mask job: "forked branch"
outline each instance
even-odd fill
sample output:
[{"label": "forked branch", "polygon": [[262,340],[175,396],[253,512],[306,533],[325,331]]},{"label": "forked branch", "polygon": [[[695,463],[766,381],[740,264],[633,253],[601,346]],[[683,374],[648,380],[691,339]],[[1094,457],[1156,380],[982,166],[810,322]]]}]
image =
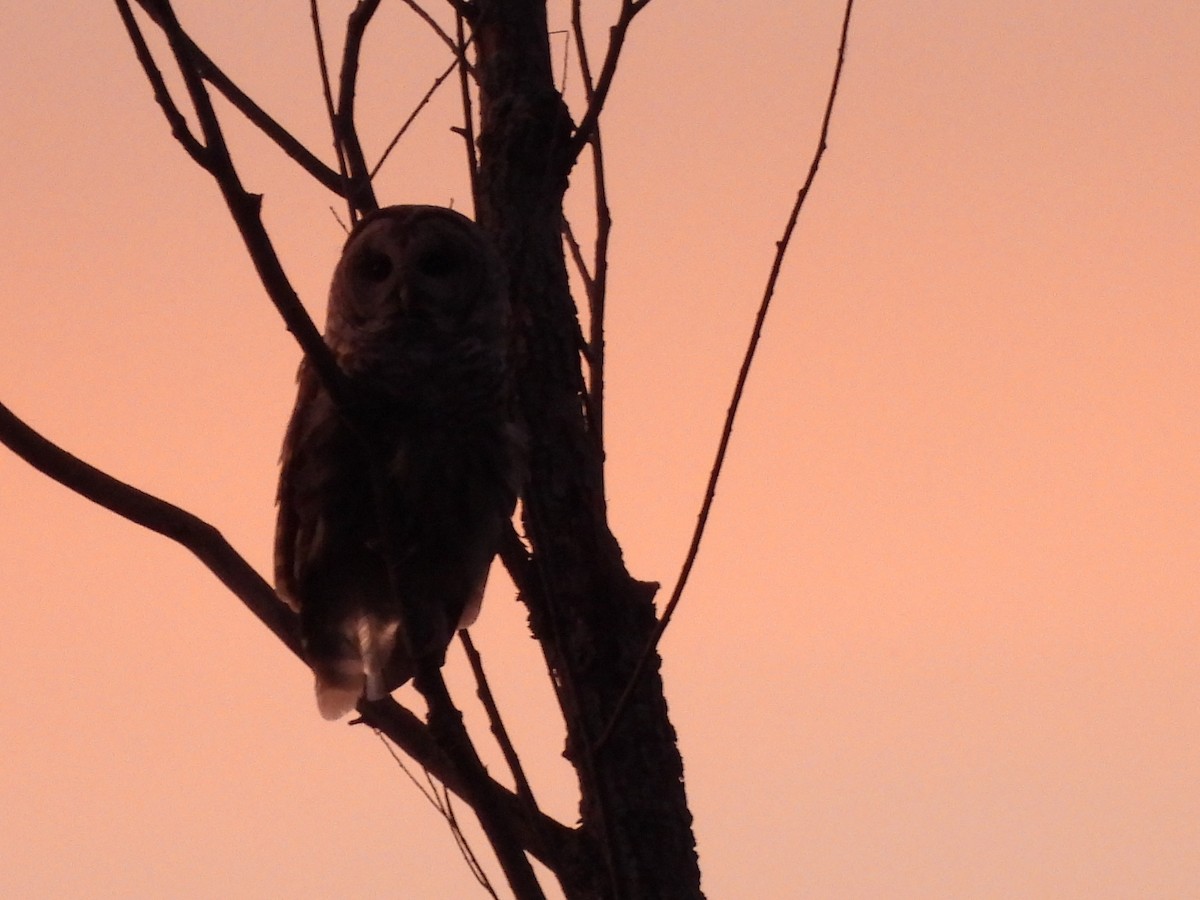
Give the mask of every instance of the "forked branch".
[{"label": "forked branch", "polygon": [[430,660],[420,660],[414,680],[415,687],[425,699],[428,707],[428,727],[438,746],[443,749],[460,778],[463,798],[474,810],[513,891],[520,900],[545,900],[545,896],[525,852],[525,848],[514,826],[513,818],[498,800],[492,781],[478,755],[462,720],[462,714],[455,706],[448,692],[438,663]]},{"label": "forked branch", "polygon": [[[203,137],[198,161],[213,177],[219,187],[265,289],[307,358],[320,374],[323,383],[335,398],[343,402],[348,395],[344,375],[298,297],[281,265],[261,218],[261,197],[244,190],[228,150],[222,129],[189,48],[195,46],[183,31],[168,0],[140,0],[154,7],[155,20],[164,31],[189,94]],[[158,86],[164,82],[147,49],[142,56],[145,43],[125,0],[115,0],[144,69],[174,131],[175,127],[171,111],[178,112],[168,94],[166,104],[160,96]],[[188,132],[175,136],[194,159],[197,155],[191,144],[199,142]]]},{"label": "forked branch", "polygon": [[[191,64],[199,75],[209,83],[255,126],[315,180],[336,194],[343,195],[343,185],[338,173],[325,164],[244,92],[216,64],[190,37],[184,34],[183,44]],[[154,82],[147,65],[153,68],[152,57],[143,40],[126,0],[116,0],[117,7],[147,76]],[[164,0],[137,0],[138,4],[155,23],[165,31]],[[159,85],[154,84],[156,96],[162,106],[162,100],[159,96]],[[171,114],[164,105],[164,110],[170,121]],[[167,97],[165,85],[161,85],[163,93]]]},{"label": "forked branch", "polygon": [[[601,69],[593,89],[589,90],[588,106],[573,135],[571,144],[572,156],[576,157],[591,139],[611,87],[628,29],[635,16],[649,4],[650,0],[622,0],[617,22],[611,27],[609,43]],[[580,51],[582,55],[583,42],[579,41]]]}]

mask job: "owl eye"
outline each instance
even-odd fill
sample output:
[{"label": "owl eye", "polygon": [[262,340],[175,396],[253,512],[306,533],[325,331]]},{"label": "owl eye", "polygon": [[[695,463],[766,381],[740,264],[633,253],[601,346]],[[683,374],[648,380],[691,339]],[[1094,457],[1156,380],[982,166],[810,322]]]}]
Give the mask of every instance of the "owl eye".
[{"label": "owl eye", "polygon": [[418,256],[415,267],[424,275],[433,278],[442,278],[454,272],[461,264],[460,256],[452,249],[443,247],[428,250]]},{"label": "owl eye", "polygon": [[358,264],[359,273],[367,280],[376,283],[384,281],[392,272],[393,264],[391,260],[386,254],[368,251],[362,255]]}]

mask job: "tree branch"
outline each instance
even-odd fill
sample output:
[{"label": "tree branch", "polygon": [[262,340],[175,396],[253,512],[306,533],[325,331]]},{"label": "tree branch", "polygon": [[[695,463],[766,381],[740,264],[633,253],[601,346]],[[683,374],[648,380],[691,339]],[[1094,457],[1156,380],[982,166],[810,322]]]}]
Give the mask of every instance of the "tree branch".
[{"label": "tree branch", "polygon": [[[464,776],[442,748],[428,726],[414,714],[389,696],[377,701],[361,701],[358,708],[360,721],[378,730],[403,749],[405,753],[465,801],[471,803],[471,790]],[[488,777],[491,798],[515,830],[523,846],[537,859],[556,872],[579,854],[579,836],[577,831],[566,826],[544,813],[532,817],[520,797]]]},{"label": "tree branch", "polygon": [[[564,215],[562,225],[563,236],[578,274],[583,284],[585,294],[590,296],[592,290],[593,280],[586,261],[583,257],[582,249],[575,235],[569,219]],[[585,346],[585,356],[590,356],[590,352]]]},{"label": "tree branch", "polygon": [[206,148],[192,133],[184,117],[173,100],[129,5],[125,0],[115,0],[123,24],[134,47],[135,54],[151,86],[156,100],[168,122],[173,136],[193,160],[207,171],[210,165]]},{"label": "tree branch", "polygon": [[205,169],[213,176],[219,187],[259,276],[270,298],[303,350],[306,358],[317,370],[325,387],[344,409],[349,394],[345,377],[287,278],[261,219],[261,196],[248,193],[242,186],[232,162],[222,130],[201,77],[194,65],[188,48],[193,45],[182,29],[168,0],[139,0],[144,4],[154,2],[155,20],[164,31],[192,101],[205,141]]},{"label": "tree branch", "polygon": [[[318,0],[310,0],[310,14],[312,22],[315,46],[327,119],[331,131],[332,141],[338,163],[338,167],[343,197],[348,193],[349,183],[345,158],[342,145],[338,139],[336,117],[332,94],[332,90],[318,7]],[[354,217],[353,205],[350,204],[349,214],[352,221]]]},{"label": "tree branch", "polygon": [[36,469],[74,492],[132,522],[167,537],[189,550],[227,587],[296,655],[302,657],[297,617],[264,580],[232,547],[215,527],[183,509],[115,478],[74,456],[38,433],[0,403],[0,442]]},{"label": "tree branch", "polygon": [[736,417],[774,293],[779,274],[801,211],[825,153],[830,126],[844,64],[853,4],[854,0],[847,0],[841,30],[836,63],[824,111],[818,142],[806,176],[791,210],[780,238],[736,382],[691,542],[675,586],[651,639],[644,651],[597,745],[597,749],[605,743],[619,720],[637,681],[662,637],[680,601],[698,552],[706,527],[731,438]]},{"label": "tree branch", "polygon": [[[649,0],[622,0],[617,22],[611,27],[609,44],[594,89],[589,91],[588,106],[571,139],[571,158],[577,158],[582,149],[591,139],[611,86],[628,29],[635,16],[648,4]],[[583,54],[583,45],[580,41],[581,61]]]},{"label": "tree branch", "polygon": [[378,208],[371,181],[371,174],[367,167],[355,124],[354,105],[362,41],[366,30],[381,0],[360,0],[349,16],[340,75],[339,93],[335,121],[335,134],[345,155],[350,185],[351,212],[368,212]]},{"label": "tree branch", "polygon": [[[603,445],[603,427],[605,372],[605,322],[608,249],[612,224],[611,215],[607,200],[607,190],[599,122],[598,117],[586,142],[592,147],[593,189],[596,217],[596,234],[591,278],[584,278],[589,310],[589,337],[587,341],[589,370],[589,390],[588,399],[589,423],[598,441]],[[580,69],[589,106],[595,102],[595,91],[582,22],[581,0],[572,0],[572,29],[577,45]],[[581,267],[581,259],[577,245],[572,241],[572,253]]]},{"label": "tree branch", "polygon": [[[183,42],[188,58],[198,74],[212,85],[240,112],[306,172],[326,188],[340,196],[344,194],[344,186],[339,174],[324,163],[237,86],[191,38],[184,33]],[[157,25],[166,32],[163,0],[137,0],[138,4]],[[124,22],[128,6],[126,0],[116,0]],[[131,26],[126,22],[127,31]]]},{"label": "tree branch", "polygon": [[437,90],[460,64],[457,58],[436,79],[410,114],[384,150],[375,166],[370,171],[369,176],[372,180],[377,174],[388,157],[420,113],[429,102]]},{"label": "tree branch", "polygon": [[[402,0],[418,17],[422,19],[449,48],[458,57],[463,49],[461,42],[456,42],[424,8],[414,0]],[[472,68],[463,55],[461,59],[466,69],[473,75]],[[456,9],[456,20],[464,17],[461,10]]]},{"label": "tree branch", "polygon": [[467,155],[468,172],[470,181],[473,209],[478,207],[478,157],[476,145],[473,107],[471,95],[470,79],[467,66],[466,51],[468,43],[465,33],[465,18],[461,12],[456,12],[456,35],[459,70],[460,95],[463,113],[463,123],[461,130],[455,129],[463,137]]},{"label": "tree branch", "polygon": [[504,724],[484,670],[481,657],[466,629],[461,629],[458,634],[472,670],[477,686],[477,695],[486,711],[492,732],[513,776],[517,794],[525,803],[529,812],[536,815],[539,809],[519,757]]},{"label": "tree branch", "polygon": [[438,803],[438,807],[442,812],[463,858],[469,870],[483,889],[495,900],[499,898],[465,835],[463,833],[453,806],[453,799],[451,794],[443,785]]},{"label": "tree branch", "polygon": [[546,900],[525,852],[525,845],[516,832],[513,819],[499,801],[495,783],[488,775],[463,724],[461,712],[455,707],[445,685],[438,662],[426,659],[418,661],[414,685],[425,699],[428,707],[428,727],[438,746],[442,747],[461,779],[463,799],[473,808],[515,895],[520,900]]}]

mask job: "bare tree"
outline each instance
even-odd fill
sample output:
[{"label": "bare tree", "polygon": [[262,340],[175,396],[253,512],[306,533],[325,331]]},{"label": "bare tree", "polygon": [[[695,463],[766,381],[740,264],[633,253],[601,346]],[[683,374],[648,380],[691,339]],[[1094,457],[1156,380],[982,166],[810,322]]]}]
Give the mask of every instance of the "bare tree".
[{"label": "bare tree", "polygon": [[[521,531],[508,534],[501,556],[527,608],[566,725],[566,754],[578,777],[580,824],[571,827],[542,813],[508,736],[468,634],[460,633],[497,741],[510,768],[512,789],[487,773],[438,670],[419,670],[416,685],[429,707],[424,720],[392,699],[359,703],[360,721],[377,729],[475,811],[515,897],[543,897],[530,857],[550,868],[568,898],[701,897],[700,874],[678,750],[659,674],[658,641],[678,605],[702,537],[739,403],[792,230],[822,157],[843,60],[852,1],[846,3],[837,62],[817,148],[783,231],[738,378],[689,552],[661,616],[655,616],[656,584],[637,581],[627,572],[606,515],[604,475],[604,334],[610,220],[601,135],[601,117],[632,25],[651,0],[621,0],[602,55],[593,60],[582,20],[581,0],[573,0],[570,38],[583,91],[584,108],[571,111],[552,73],[545,0],[452,0],[434,12],[404,0],[447,47],[448,61],[426,98],[445,83],[457,83],[462,102],[461,133],[478,223],[491,235],[506,265],[517,333],[518,406],[529,435],[529,477],[522,496]],[[354,113],[361,47],[380,0],[359,0],[347,19],[338,75],[332,76],[316,0],[309,4],[336,159],[332,165],[304,146],[225,74],[188,33],[168,0],[114,1],[138,59],[179,145],[216,181],[269,297],[334,398],[345,398],[345,379],[287,279],[260,216],[260,198],[242,185],[213,102],[214,92],[265,134],[299,167],[341,201],[351,222],[379,206],[372,180],[383,161],[369,166]],[[296,617],[213,527],[185,511],[110,477],[50,443],[0,405],[0,439],[32,464],[91,500],[189,547],[294,653],[301,654]],[[586,251],[563,212],[569,174],[581,165],[591,173],[595,244]],[[147,38],[150,27],[161,32],[187,98],[173,93]],[[586,301],[579,310],[572,295],[569,263]],[[457,833],[452,809],[442,806]]]}]

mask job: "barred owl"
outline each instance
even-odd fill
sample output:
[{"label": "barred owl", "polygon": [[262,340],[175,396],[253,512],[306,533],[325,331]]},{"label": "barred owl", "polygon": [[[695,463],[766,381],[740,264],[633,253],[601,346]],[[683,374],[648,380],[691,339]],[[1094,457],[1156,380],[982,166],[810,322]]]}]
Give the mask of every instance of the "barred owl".
[{"label": "barred owl", "polygon": [[310,364],[300,364],[297,400],[283,444],[275,551],[276,582],[282,596],[299,612],[304,649],[315,676],[318,708],[326,719],[336,719],[352,709],[363,694],[377,700],[412,677],[417,658],[441,663],[456,629],[470,624],[477,615],[487,574],[514,506],[518,485],[519,433],[510,419],[508,397],[508,306],[499,258],[478,226],[455,211],[429,206],[393,206],[368,215],[350,234],[331,282],[325,337],[351,388],[351,410],[338,409]]}]

